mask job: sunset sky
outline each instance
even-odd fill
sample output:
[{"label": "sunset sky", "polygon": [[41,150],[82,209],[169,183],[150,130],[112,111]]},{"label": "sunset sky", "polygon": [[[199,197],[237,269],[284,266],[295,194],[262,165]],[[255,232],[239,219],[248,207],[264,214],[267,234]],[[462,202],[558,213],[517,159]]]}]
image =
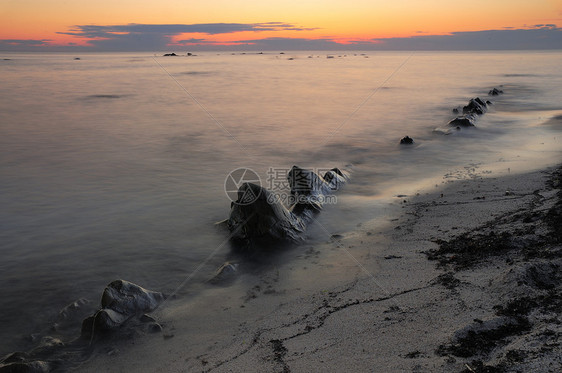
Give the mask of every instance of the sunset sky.
[{"label": "sunset sky", "polygon": [[190,0],[0,0],[0,50],[97,50],[238,49],[366,49],[378,48],[397,49],[455,49],[456,44],[460,49],[480,46],[484,49],[502,48],[513,49],[561,49],[562,0],[472,0],[468,1],[446,0],[282,0],[253,1],[247,0]]}]

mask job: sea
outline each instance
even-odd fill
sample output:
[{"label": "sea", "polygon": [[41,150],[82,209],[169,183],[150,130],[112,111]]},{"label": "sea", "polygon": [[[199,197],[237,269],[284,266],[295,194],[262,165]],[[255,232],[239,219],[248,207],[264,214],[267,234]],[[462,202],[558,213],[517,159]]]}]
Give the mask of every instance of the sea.
[{"label": "sea", "polygon": [[[254,172],[263,187],[286,193],[286,174],[293,165],[321,172],[337,166],[349,174],[350,180],[318,217],[318,226],[308,231],[307,243],[326,241],[333,234],[347,234],[367,220],[386,221],[394,217],[396,203],[456,178],[502,176],[559,164],[562,158],[562,51],[401,52],[301,52],[280,51],[259,53],[204,52],[166,56],[160,53],[0,53],[0,300],[0,355],[33,347],[59,317],[59,310],[78,299],[89,299],[95,309],[106,283],[122,278],[153,290],[170,292],[206,281],[233,252],[227,231],[214,224],[228,218],[233,192],[227,175],[240,168]],[[475,96],[492,102],[487,113],[477,119],[474,127],[458,129],[447,124],[457,115],[451,110],[465,106]],[[399,145],[405,135],[415,140],[412,145]],[[487,95],[493,87],[504,91],[500,96]]]}]

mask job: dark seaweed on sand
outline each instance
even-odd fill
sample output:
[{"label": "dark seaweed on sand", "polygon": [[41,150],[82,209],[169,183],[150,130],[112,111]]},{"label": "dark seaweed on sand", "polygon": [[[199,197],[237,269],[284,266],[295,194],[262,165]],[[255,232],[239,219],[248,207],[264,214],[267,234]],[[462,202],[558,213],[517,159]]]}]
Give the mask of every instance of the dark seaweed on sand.
[{"label": "dark seaweed on sand", "polygon": [[438,249],[429,251],[427,254],[429,260],[438,260],[440,265],[452,264],[458,270],[470,267],[488,257],[500,255],[511,249],[510,236],[507,232],[497,234],[493,231],[487,234],[481,234],[473,235],[471,232],[463,234],[449,241],[439,240],[435,242],[440,245]]},{"label": "dark seaweed on sand", "polygon": [[[434,353],[438,355],[469,359],[461,372],[498,373],[517,371],[517,365],[529,360],[540,359],[543,354],[551,354],[559,348],[562,335],[559,331],[544,325],[559,325],[558,316],[562,307],[562,272],[559,263],[562,253],[562,168],[554,172],[547,185],[550,189],[558,189],[556,200],[550,209],[545,211],[531,204],[525,211],[512,215],[502,217],[475,230],[458,236],[448,241],[440,240],[436,242],[439,247],[426,253],[429,259],[438,261],[438,266],[455,269],[437,277],[436,282],[452,289],[460,284],[454,275],[455,271],[469,270],[479,264],[504,256],[507,263],[518,263],[523,272],[513,286],[527,286],[534,290],[530,295],[515,297],[493,307],[494,312],[497,318],[487,322],[476,320],[448,342],[439,346]],[[541,345],[540,350],[530,350],[508,349],[494,365],[486,361],[492,353],[507,346],[517,336],[527,336]],[[535,229],[539,224],[548,229],[541,235],[535,234]],[[540,197],[538,191],[534,193]],[[519,228],[513,229],[516,224]]]},{"label": "dark seaweed on sand", "polygon": [[[445,267],[449,265],[453,266],[455,270],[467,269],[485,261],[489,258],[504,255],[508,261],[511,257],[521,255],[524,259],[537,258],[558,258],[562,255],[560,246],[562,239],[562,169],[557,169],[547,184],[551,189],[558,189],[557,200],[553,206],[545,212],[529,210],[509,217],[504,217],[501,223],[499,220],[470,232],[462,234],[448,241],[442,240],[435,240],[439,247],[426,253],[429,260],[437,260],[439,266]],[[529,240],[526,236],[534,234],[537,225],[543,223],[548,227],[549,234]],[[498,225],[506,223],[519,223],[523,227],[515,231],[497,231]]]}]

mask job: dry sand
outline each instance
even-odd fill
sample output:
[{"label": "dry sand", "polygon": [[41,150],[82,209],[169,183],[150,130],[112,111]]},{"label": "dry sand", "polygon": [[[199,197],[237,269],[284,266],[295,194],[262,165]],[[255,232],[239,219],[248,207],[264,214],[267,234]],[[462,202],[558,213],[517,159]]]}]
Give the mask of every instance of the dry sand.
[{"label": "dry sand", "polygon": [[496,178],[482,170],[470,166],[461,172],[445,175],[445,182],[460,178],[435,192],[397,199],[392,210],[396,213],[384,228],[373,222],[364,224],[351,233],[335,237],[321,245],[304,245],[254,265],[246,263],[241,275],[230,283],[205,287],[197,297],[189,297],[191,290],[186,289],[155,313],[164,330],[159,333],[134,335],[123,341],[109,341],[98,346],[92,358],[77,370],[87,372],[479,372],[560,372],[562,367],[561,282],[561,174],[558,168]]}]

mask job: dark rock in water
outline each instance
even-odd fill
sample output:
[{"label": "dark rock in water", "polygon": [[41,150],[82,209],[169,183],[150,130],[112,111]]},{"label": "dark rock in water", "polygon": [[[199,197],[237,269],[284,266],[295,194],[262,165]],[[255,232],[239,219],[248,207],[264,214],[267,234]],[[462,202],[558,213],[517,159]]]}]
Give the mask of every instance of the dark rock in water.
[{"label": "dark rock in water", "polygon": [[154,311],[165,298],[163,294],[159,292],[150,291],[130,282],[123,280],[117,280],[110,283],[105,289],[103,293],[101,302],[102,308],[112,309],[114,311],[126,314],[139,314]]},{"label": "dark rock in water", "polygon": [[400,141],[400,144],[413,144],[414,142],[414,140],[408,136],[403,137]]},{"label": "dark rock in water", "polygon": [[48,336],[44,336],[41,340],[38,346],[32,350],[33,353],[42,352],[48,352],[64,346],[64,341],[63,343],[60,339]]},{"label": "dark rock in water", "polygon": [[101,303],[102,308],[93,315],[83,320],[82,327],[82,337],[89,338],[97,331],[110,331],[119,328],[127,321],[132,318],[141,318],[144,313],[153,311],[164,301],[165,297],[162,293],[148,290],[127,281],[121,280],[117,280],[110,283],[105,289],[102,296]]},{"label": "dark rock in water", "polygon": [[[88,354],[92,352],[91,343],[106,332],[122,329],[124,332],[120,334],[112,334],[112,336],[130,336],[132,331],[137,331],[154,333],[162,330],[162,326],[153,318],[144,313],[154,311],[166,298],[162,293],[148,290],[129,282],[122,280],[116,280],[107,285],[103,293],[101,301],[101,308],[92,315],[85,318],[82,322],[81,338],[65,341],[55,337],[47,336],[42,337],[36,347],[24,353],[20,352],[13,353],[0,360],[0,373],[22,372],[39,373],[54,371],[64,371],[72,365],[72,360],[84,361]],[[66,323],[73,320],[78,320],[79,315],[86,311],[90,302],[85,299],[80,299],[63,308],[59,314],[56,322]],[[49,329],[57,332],[57,327]],[[40,334],[35,340],[39,340]]]},{"label": "dark rock in water", "polygon": [[454,108],[453,110],[452,108],[452,112],[455,114],[458,114],[459,113],[459,109],[458,108]]},{"label": "dark rock in water", "polygon": [[46,373],[50,371],[50,366],[47,362],[41,361],[33,361],[31,362],[17,362],[9,363],[4,365],[0,365],[0,373]]},{"label": "dark rock in water", "polygon": [[452,120],[448,123],[449,125],[454,126],[469,127],[474,126],[474,118],[471,116],[461,116],[463,117],[458,117]]},{"label": "dark rock in water", "polygon": [[81,58],[77,57],[75,57],[74,60],[81,60]]},{"label": "dark rock in water", "polygon": [[[488,100],[484,102],[481,98],[477,97],[471,99],[467,105],[462,108],[463,115],[459,116],[447,123],[451,126],[456,126],[458,130],[462,127],[470,127],[475,126],[475,122],[478,115],[483,115],[487,110],[488,105],[492,105],[492,102]],[[459,113],[459,110],[456,108],[452,110],[455,114]],[[503,92],[495,89],[489,92]]]},{"label": "dark rock in water", "polygon": [[491,101],[487,100],[486,103],[486,105],[491,106],[489,105],[493,105],[493,103]]},{"label": "dark rock in water", "polygon": [[487,109],[486,108],[486,103],[484,102],[479,98],[474,98],[469,101],[469,104],[463,107],[463,113],[466,114],[474,114],[481,115],[485,113]]},{"label": "dark rock in water", "polygon": [[58,319],[61,320],[68,320],[73,318],[78,313],[86,307],[91,303],[89,300],[82,298],[64,307],[59,313]]},{"label": "dark rock in water", "polygon": [[292,197],[291,202],[293,212],[302,216],[301,211],[305,208],[311,208],[320,210],[326,196],[332,194],[336,191],[346,182],[346,178],[340,170],[336,168],[326,172],[323,178],[310,170],[304,169],[294,165],[288,174],[288,181],[291,189],[290,192]]},{"label": "dark rock in water", "polygon": [[286,242],[297,242],[302,240],[307,225],[321,208],[327,196],[337,190],[346,182],[346,178],[340,170],[336,168],[329,171],[322,177],[311,171],[294,166],[288,174],[288,181],[291,189],[289,206],[285,207],[281,202],[279,196],[272,193],[260,186],[250,183],[244,183],[239,188],[237,201],[232,203],[230,215],[227,224],[231,232],[232,241],[248,246],[257,243]]},{"label": "dark rock in water", "polygon": [[81,337],[84,338],[91,338],[93,334],[94,330],[95,316],[95,314],[86,318],[82,321],[81,330]]},{"label": "dark rock in water", "polygon": [[503,94],[503,90],[500,90],[496,88],[494,88],[488,92],[488,95],[492,96],[496,96],[502,94]]},{"label": "dark rock in water", "polygon": [[209,282],[215,284],[233,279],[235,275],[238,271],[239,264],[235,263],[226,262],[218,269],[213,277]]},{"label": "dark rock in water", "polygon": [[[252,241],[266,239],[289,241],[298,241],[305,230],[305,223],[276,199],[274,195],[264,188],[252,183],[243,183],[238,190],[238,200],[232,203],[231,208],[230,216],[227,223],[232,235],[233,240],[244,244],[248,244]],[[254,196],[251,201],[246,200],[248,195]]]},{"label": "dark rock in water", "polygon": [[98,330],[108,331],[115,329],[119,327],[126,321],[133,316],[128,314],[120,313],[111,309],[100,309],[94,316],[94,327]]},{"label": "dark rock in water", "polygon": [[177,56],[177,54],[176,54],[172,52],[173,53],[167,53],[162,56]]},{"label": "dark rock in water", "polygon": [[474,98],[473,100],[482,106],[486,107],[486,103],[481,99],[478,97]]}]

